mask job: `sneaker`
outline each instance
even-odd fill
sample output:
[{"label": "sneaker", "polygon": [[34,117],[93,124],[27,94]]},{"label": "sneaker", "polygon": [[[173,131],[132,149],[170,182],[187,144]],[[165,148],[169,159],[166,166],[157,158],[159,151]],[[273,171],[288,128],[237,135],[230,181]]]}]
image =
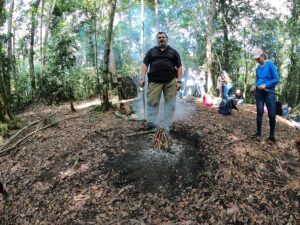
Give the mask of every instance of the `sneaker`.
[{"label": "sneaker", "polygon": [[275,137],[269,137],[268,140],[274,143],[276,142],[276,141]]}]

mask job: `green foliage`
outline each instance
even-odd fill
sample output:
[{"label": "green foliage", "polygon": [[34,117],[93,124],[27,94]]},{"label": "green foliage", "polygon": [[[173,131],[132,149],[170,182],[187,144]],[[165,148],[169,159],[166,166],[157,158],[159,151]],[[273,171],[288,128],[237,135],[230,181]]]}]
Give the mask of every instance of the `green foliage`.
[{"label": "green foliage", "polygon": [[20,119],[22,118],[14,117],[12,120],[11,119],[7,125],[8,129],[20,129],[25,126],[25,123]]},{"label": "green foliage", "polygon": [[[264,1],[254,1],[252,5],[247,1],[231,1],[217,0],[215,9],[217,13],[213,21],[214,27],[212,48],[213,74],[217,74],[221,68],[227,70],[235,83],[235,87],[242,89],[247,84],[247,89],[254,82],[256,62],[249,56],[250,49],[256,46],[262,47],[278,68],[282,79],[281,89],[282,99],[292,105],[300,104],[300,74],[299,43],[300,37],[299,0],[290,0],[292,17],[278,17],[272,9],[264,6]],[[67,0],[57,0],[51,17],[50,32],[46,49],[46,67],[41,69],[39,64],[38,35],[36,36],[35,51],[35,70],[38,86],[37,91],[38,97],[48,103],[71,99],[85,99],[96,95],[96,60],[99,71],[100,84],[103,80],[101,74],[107,25],[109,20],[109,0]],[[142,58],[147,49],[156,44],[155,35],[158,30],[166,31],[169,36],[169,44],[177,50],[180,54],[184,67],[198,68],[206,63],[206,31],[209,1],[201,1],[187,0],[183,1],[173,0],[158,1],[158,15],[155,14],[155,0],[145,0],[145,20],[144,27],[145,35],[144,50],[141,45],[141,0],[124,0],[118,2],[117,14],[114,26],[113,41],[114,62],[118,76],[131,76],[139,74]],[[16,75],[16,83],[12,78],[12,103],[15,109],[20,109],[30,103],[31,87],[28,69],[29,32],[17,38],[15,49],[18,71]],[[8,68],[6,47],[7,41],[7,35],[1,35],[1,59],[4,65],[4,69]],[[25,9],[14,22],[15,26],[27,24],[33,11]],[[45,15],[51,5],[50,1],[45,1]],[[1,9],[0,27],[5,15],[5,10]],[[36,15],[40,15],[40,8],[31,7]],[[95,50],[98,56],[95,60]],[[47,16],[43,22],[47,22]],[[245,69],[247,63],[247,75]],[[248,102],[253,101],[249,97]],[[18,89],[18,93],[13,92]]]},{"label": "green foliage", "polygon": [[18,85],[18,92],[14,92],[13,99],[13,110],[16,112],[18,112],[22,110],[31,103],[31,91],[32,91],[30,83],[30,77],[29,72],[20,72],[17,78],[16,84]]},{"label": "green foliage", "polygon": [[39,78],[37,82],[38,86],[38,93],[39,98],[45,100],[49,104],[60,101],[65,100],[74,99],[72,80],[71,72],[69,71],[75,66],[76,60],[76,56],[78,49],[76,41],[76,36],[69,28],[64,21],[61,21],[53,28],[52,33],[52,37],[47,50],[49,53],[47,56],[47,64],[45,68],[40,72]]},{"label": "green foliage", "polygon": [[51,104],[55,102],[72,99],[74,98],[73,94],[73,90],[71,85],[68,81],[68,76],[69,74],[62,70],[45,70],[40,76],[38,82],[39,89],[38,90],[38,94],[39,98],[44,100],[47,104]]},{"label": "green foliage", "polygon": [[73,95],[75,99],[79,99],[81,100],[89,98],[96,96],[97,92],[96,87],[97,89],[96,78],[96,72],[95,68],[87,68],[83,69],[75,68],[70,70],[69,71],[69,81],[72,87],[73,91]]},{"label": "green foliage", "polygon": [[1,123],[0,121],[0,136],[4,137],[7,133],[8,131],[8,124],[4,123]]}]

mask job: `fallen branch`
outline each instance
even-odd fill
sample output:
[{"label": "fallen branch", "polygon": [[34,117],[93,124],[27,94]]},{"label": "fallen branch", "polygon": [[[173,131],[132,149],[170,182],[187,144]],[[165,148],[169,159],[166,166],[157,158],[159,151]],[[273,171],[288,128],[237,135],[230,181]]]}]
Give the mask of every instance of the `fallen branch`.
[{"label": "fallen branch", "polygon": [[114,112],[114,114],[116,117],[124,119],[128,121],[145,121],[145,120],[144,118],[140,118],[131,116],[127,116],[122,114],[118,112]]},{"label": "fallen branch", "polygon": [[282,181],[270,179],[271,178],[264,178],[262,179],[268,182],[275,184],[273,185],[284,186],[284,183]]},{"label": "fallen branch", "polygon": [[226,143],[224,144],[223,145],[223,149],[226,145],[230,145],[233,144],[237,142],[243,141],[248,139],[250,137],[245,137],[241,139],[237,139]]},{"label": "fallen branch", "polygon": [[12,146],[6,149],[1,150],[0,152],[0,156],[2,156],[8,153],[13,149],[15,148],[25,140],[31,136],[35,134],[40,131],[44,130],[59,123],[60,122],[76,118],[80,117],[85,115],[86,113],[83,114],[69,117],[68,117],[54,122],[41,128],[30,133],[28,135],[21,139]]},{"label": "fallen branch", "polygon": [[36,131],[40,131],[46,129],[59,123],[60,122],[76,118],[80,117],[85,115],[86,113],[83,114],[74,116],[73,116],[62,119],[54,122],[39,129]]},{"label": "fallen branch", "polygon": [[55,115],[56,114],[49,114],[51,113],[48,114],[43,118],[32,122],[26,126],[21,129],[7,140],[0,148],[0,152],[8,145],[20,134],[25,130],[38,123],[44,120],[44,119]]},{"label": "fallen branch", "polygon": [[156,131],[154,130],[150,130],[146,131],[143,131],[129,134],[125,135],[128,137],[139,135],[151,133],[154,133]]},{"label": "fallen branch", "polygon": [[39,120],[37,120],[29,124],[21,129],[15,134],[12,136],[0,147],[0,151],[6,147],[7,145],[11,143],[13,139],[14,139],[21,133],[28,128],[40,122],[41,121],[43,120],[41,119]]}]

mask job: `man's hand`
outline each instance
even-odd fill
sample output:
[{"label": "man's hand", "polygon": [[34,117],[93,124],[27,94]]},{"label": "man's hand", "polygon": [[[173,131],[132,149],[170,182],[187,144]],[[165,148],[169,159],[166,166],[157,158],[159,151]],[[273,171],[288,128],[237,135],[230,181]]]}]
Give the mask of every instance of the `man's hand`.
[{"label": "man's hand", "polygon": [[252,86],[250,90],[252,92],[254,92],[256,90],[256,86]]},{"label": "man's hand", "polygon": [[263,90],[267,87],[265,86],[267,85],[263,84],[259,86],[258,85],[258,89]]},{"label": "man's hand", "polygon": [[144,87],[145,81],[145,79],[143,78],[141,78],[139,83],[141,87]]},{"label": "man's hand", "polygon": [[177,90],[178,92],[181,88],[181,82],[178,82],[177,80]]}]

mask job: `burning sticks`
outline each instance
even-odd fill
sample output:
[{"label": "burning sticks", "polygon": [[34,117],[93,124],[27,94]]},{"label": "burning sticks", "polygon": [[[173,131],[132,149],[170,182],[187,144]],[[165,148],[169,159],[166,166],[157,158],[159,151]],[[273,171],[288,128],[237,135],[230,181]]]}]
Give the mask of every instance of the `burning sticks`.
[{"label": "burning sticks", "polygon": [[154,136],[154,144],[153,142],[154,149],[159,149],[170,150],[170,148],[172,144],[170,136],[166,131],[164,128],[158,128],[155,135]]}]

